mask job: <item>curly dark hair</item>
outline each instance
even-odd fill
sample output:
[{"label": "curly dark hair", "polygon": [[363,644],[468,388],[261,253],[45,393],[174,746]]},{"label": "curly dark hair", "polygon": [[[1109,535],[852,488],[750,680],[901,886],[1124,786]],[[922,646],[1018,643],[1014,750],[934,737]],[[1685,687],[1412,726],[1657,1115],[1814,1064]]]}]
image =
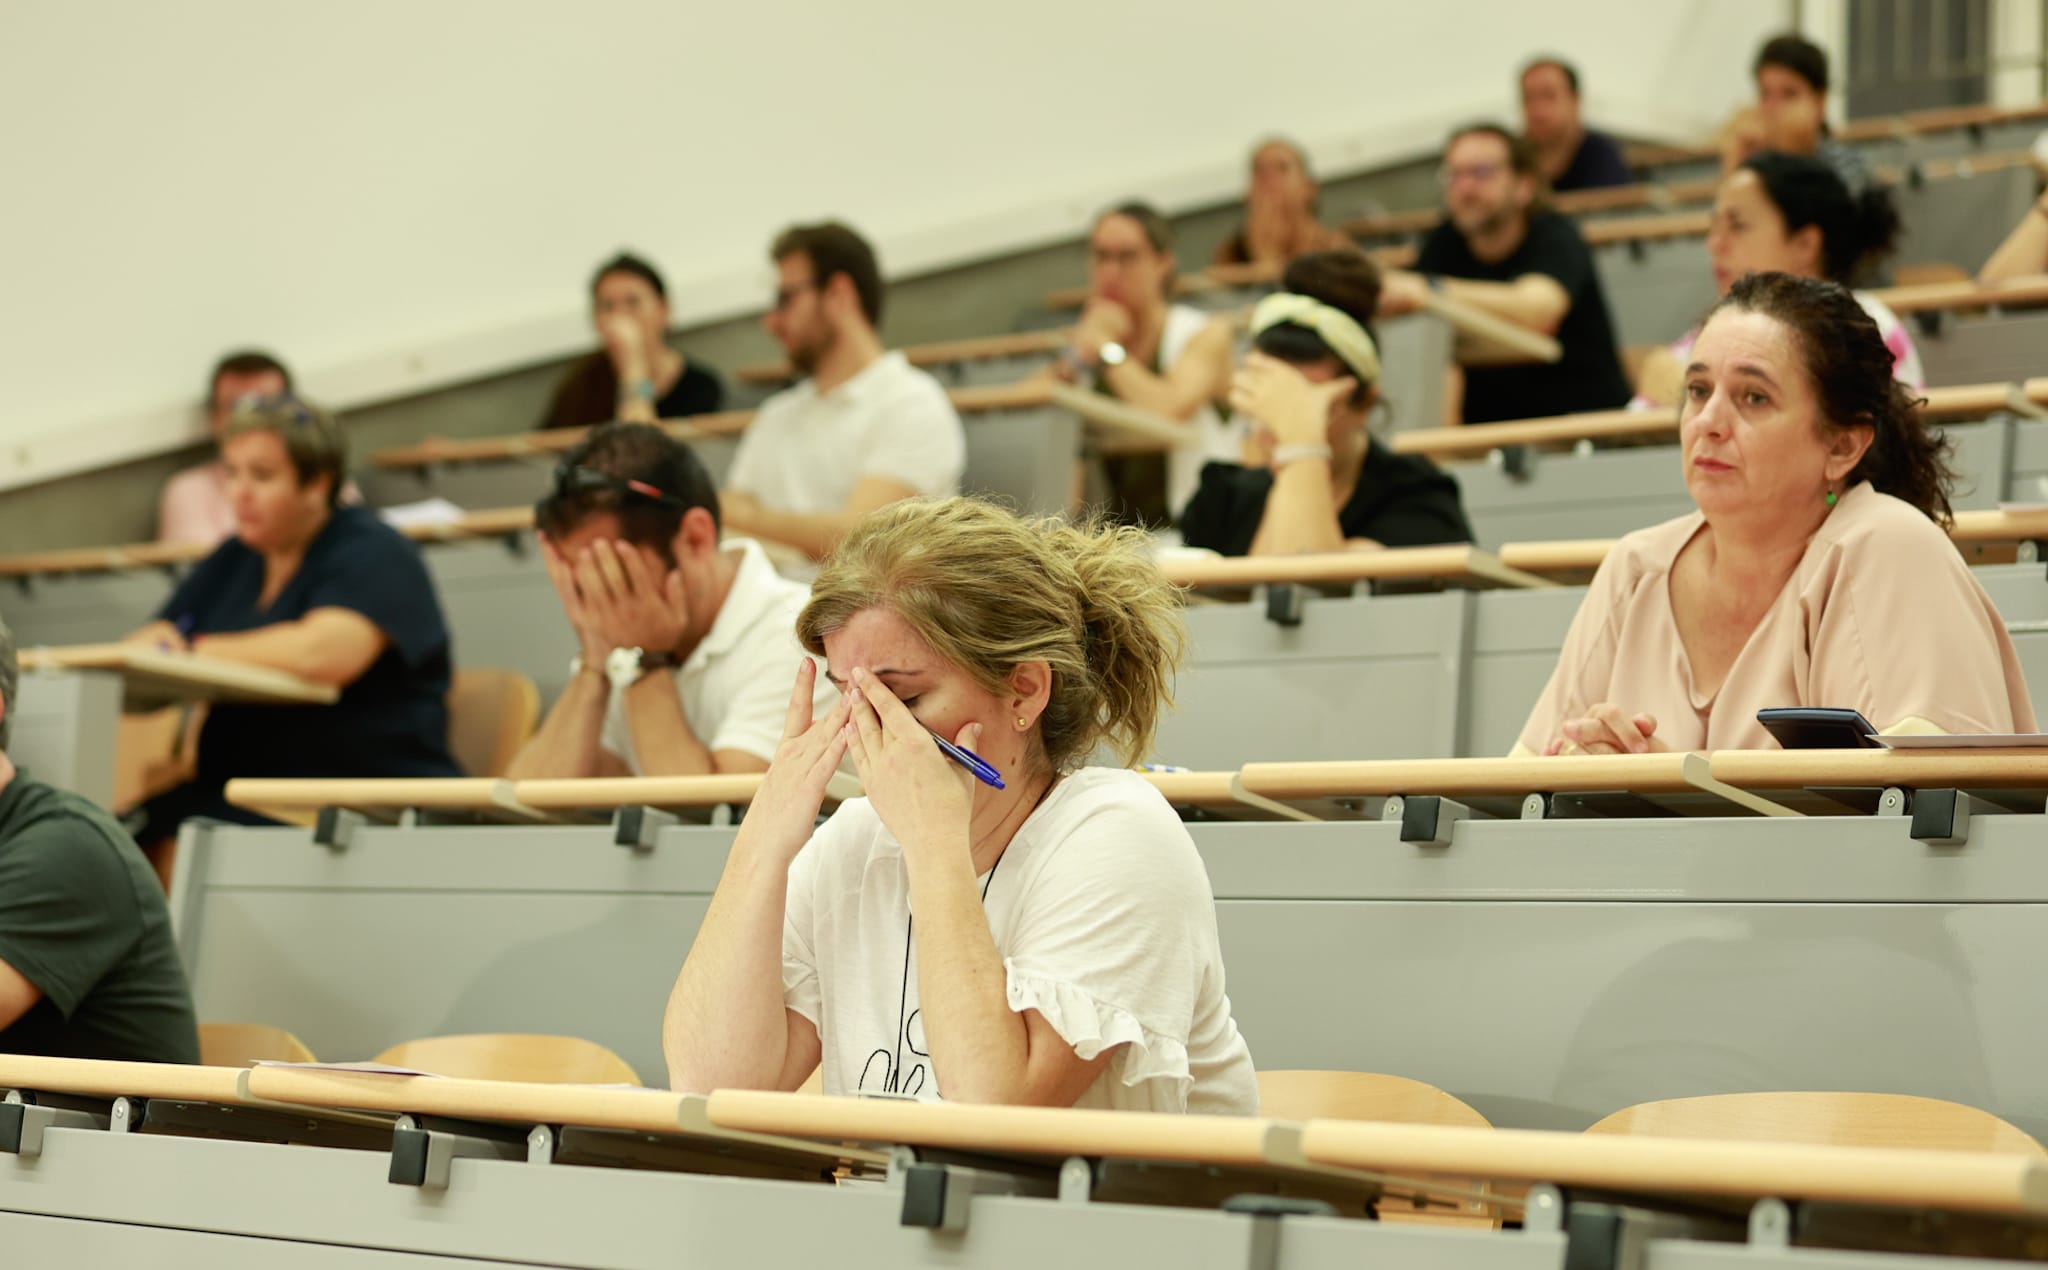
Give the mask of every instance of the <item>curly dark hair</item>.
[{"label": "curly dark hair", "polygon": [[1835,283],[1775,272],[1742,276],[1707,316],[1731,309],[1770,316],[1793,330],[1805,370],[1818,395],[1823,427],[1871,426],[1874,440],[1844,484],[1866,483],[1913,506],[1946,528],[1954,520],[1949,496],[1957,477],[1948,461],[1954,445],[1939,429],[1929,427],[1918,409],[1925,401],[1894,379],[1894,359],[1876,325],[1850,291]]}]

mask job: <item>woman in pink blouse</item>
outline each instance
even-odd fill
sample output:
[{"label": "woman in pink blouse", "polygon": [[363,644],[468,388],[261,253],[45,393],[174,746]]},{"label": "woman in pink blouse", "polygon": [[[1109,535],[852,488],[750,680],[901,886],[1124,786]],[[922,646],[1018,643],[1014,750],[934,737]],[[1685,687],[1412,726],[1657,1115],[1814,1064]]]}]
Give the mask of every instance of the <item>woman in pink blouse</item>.
[{"label": "woman in pink blouse", "polygon": [[1556,669],[1521,734],[1516,753],[1596,753],[1775,748],[1754,715],[1761,708],[1791,706],[1854,707],[1883,732],[2030,732],[2035,725],[2027,689],[2003,621],[1943,531],[1950,516],[1948,442],[1921,420],[1913,394],[1893,380],[1892,354],[1857,299],[1839,285],[1780,273],[1743,276],[1708,316],[1684,366],[1680,443],[1685,481],[1699,511],[1623,537],[1602,564],[1570,629]]}]

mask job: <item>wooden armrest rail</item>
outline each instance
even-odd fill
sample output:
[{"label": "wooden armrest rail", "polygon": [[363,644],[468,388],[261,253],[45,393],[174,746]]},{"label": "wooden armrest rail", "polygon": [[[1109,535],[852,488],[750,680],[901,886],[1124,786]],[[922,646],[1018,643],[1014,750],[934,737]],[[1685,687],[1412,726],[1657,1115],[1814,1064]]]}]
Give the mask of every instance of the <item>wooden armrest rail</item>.
[{"label": "wooden armrest rail", "polygon": [[100,1098],[132,1097],[169,1099],[230,1105],[246,1101],[238,1087],[238,1068],[0,1054],[0,1089]]},{"label": "wooden armrest rail", "polygon": [[1950,1210],[2020,1217],[2048,1214],[2048,1164],[2034,1157],[1956,1152],[1560,1133],[1530,1130],[1401,1125],[1319,1120],[1305,1126],[1300,1145],[1307,1160],[1331,1166],[1393,1172],[1426,1172],[1501,1181],[1543,1182],[1626,1193],[1826,1201],[1896,1208]]},{"label": "wooden armrest rail", "polygon": [[872,1151],[722,1128],[709,1122],[705,1097],[657,1090],[427,1077],[262,1065],[247,1071],[242,1080],[249,1094],[270,1101],[330,1109],[441,1116],[516,1125],[542,1124],[713,1140],[727,1148],[740,1147],[782,1158],[807,1157],[826,1170],[843,1161],[881,1167],[887,1157]]},{"label": "wooden armrest rail", "polygon": [[1534,587],[1548,585],[1544,580],[1505,567],[1495,556],[1467,544],[1283,556],[1172,559],[1160,565],[1169,580],[1184,588],[1240,590],[1270,584],[1340,585],[1367,582],[1443,582],[1475,587]]}]

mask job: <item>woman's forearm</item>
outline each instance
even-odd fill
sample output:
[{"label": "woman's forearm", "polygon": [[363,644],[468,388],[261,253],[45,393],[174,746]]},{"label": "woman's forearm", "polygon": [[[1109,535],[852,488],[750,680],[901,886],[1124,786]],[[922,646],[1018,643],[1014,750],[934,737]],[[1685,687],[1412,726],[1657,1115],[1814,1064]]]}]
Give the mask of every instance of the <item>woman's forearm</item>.
[{"label": "woman's forearm", "polygon": [[1979,283],[1990,285],[2016,278],[2048,272],[2048,195],[2044,195],[2032,206],[2019,224],[1986,262],[1978,276]]},{"label": "woman's forearm", "polygon": [[1345,543],[1331,486],[1330,462],[1326,459],[1296,459],[1282,465],[1275,475],[1250,551],[1252,555],[1282,555],[1345,550]]},{"label": "woman's forearm", "polygon": [[748,849],[743,840],[736,838],[715,893],[669,999],[663,1021],[663,1046],[672,1087],[683,1092],[708,1092],[715,1088],[774,1088],[782,1077],[789,1037],[781,971],[788,870],[787,858]]},{"label": "woman's forearm", "polygon": [[915,916],[921,1018],[934,1072],[941,1077],[943,1095],[948,1101],[1010,1104],[1028,1101],[1029,1049],[1025,1019],[1009,1008],[1006,974],[987,921],[965,843],[937,859],[920,859],[910,866],[911,906]]}]

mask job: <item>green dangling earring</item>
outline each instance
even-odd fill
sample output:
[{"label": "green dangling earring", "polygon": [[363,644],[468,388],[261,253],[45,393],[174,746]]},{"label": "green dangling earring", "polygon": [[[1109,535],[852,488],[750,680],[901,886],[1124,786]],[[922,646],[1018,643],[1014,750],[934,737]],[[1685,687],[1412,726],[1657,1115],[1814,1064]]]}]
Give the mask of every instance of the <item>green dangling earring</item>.
[{"label": "green dangling earring", "polygon": [[1837,504],[1838,496],[1831,487],[1825,492],[1824,501],[1827,506],[1831,508]]}]

